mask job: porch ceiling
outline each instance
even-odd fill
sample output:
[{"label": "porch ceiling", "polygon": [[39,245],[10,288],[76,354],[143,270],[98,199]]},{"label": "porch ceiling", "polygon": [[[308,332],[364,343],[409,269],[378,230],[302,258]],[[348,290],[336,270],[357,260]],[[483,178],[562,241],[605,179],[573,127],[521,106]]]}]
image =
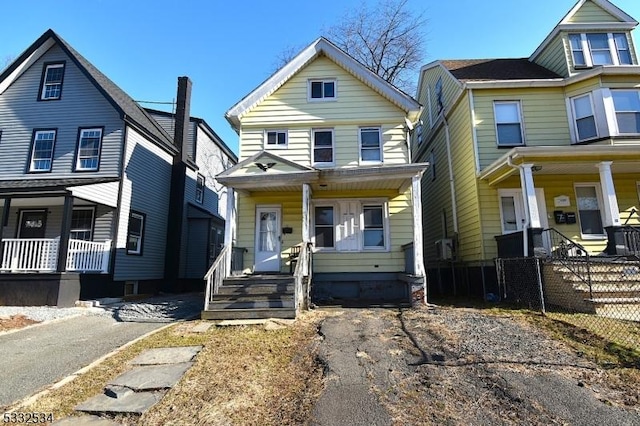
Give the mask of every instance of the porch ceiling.
[{"label": "porch ceiling", "polygon": [[533,164],[533,176],[552,175],[599,174],[598,163],[605,161],[612,161],[611,168],[613,174],[620,174],[637,173],[640,168],[640,148],[636,146],[606,146],[601,145],[597,146],[543,147],[528,147],[514,148],[483,170],[480,174],[480,178],[486,181],[493,186],[512,176],[518,176],[518,169],[514,167],[523,164]]}]

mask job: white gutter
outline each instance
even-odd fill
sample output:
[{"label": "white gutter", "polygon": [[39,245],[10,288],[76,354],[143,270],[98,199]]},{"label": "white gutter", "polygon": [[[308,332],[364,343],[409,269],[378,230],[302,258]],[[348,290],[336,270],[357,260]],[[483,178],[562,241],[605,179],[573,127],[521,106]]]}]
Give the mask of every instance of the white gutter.
[{"label": "white gutter", "polygon": [[[512,162],[511,156],[507,156],[507,165],[514,168],[519,170],[521,185],[522,196],[525,209],[525,221],[522,228],[523,238],[523,253],[525,257],[529,257],[528,232],[528,228],[530,224],[529,209],[528,202],[528,198],[526,195],[526,186],[524,181],[524,177],[521,166],[515,165]],[[514,198],[514,204],[516,201]]]},{"label": "white gutter", "polygon": [[472,129],[472,139],[474,152],[476,171],[476,176],[479,176],[480,172],[480,165],[479,152],[477,132],[477,128],[476,124],[473,91],[471,88],[467,88],[469,96],[469,105],[471,113]]},{"label": "white gutter", "polygon": [[452,208],[453,224],[454,232],[457,236],[458,232],[457,202],[456,196],[454,175],[452,167],[452,160],[450,144],[450,135],[448,123],[443,113],[442,117],[445,127],[445,135],[447,152],[447,156],[449,172],[449,181],[451,197]]}]

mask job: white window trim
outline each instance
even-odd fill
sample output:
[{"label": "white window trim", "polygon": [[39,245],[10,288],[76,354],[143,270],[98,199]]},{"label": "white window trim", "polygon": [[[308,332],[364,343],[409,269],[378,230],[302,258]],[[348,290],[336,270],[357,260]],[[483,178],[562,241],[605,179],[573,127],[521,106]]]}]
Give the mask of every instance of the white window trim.
[{"label": "white window trim", "polygon": [[[582,240],[600,240],[607,239],[606,229],[604,231],[605,222],[604,201],[601,188],[601,184],[598,182],[576,182],[574,185],[574,195],[576,202],[575,206],[576,210],[576,218]],[[582,226],[580,220],[578,196],[576,189],[580,187],[595,187],[596,195],[600,212],[601,222],[603,225],[603,234],[584,234],[582,231]]]},{"label": "white window trim", "polygon": [[80,206],[78,207],[73,207],[72,211],[86,210],[91,211],[91,225],[89,229],[83,228],[70,228],[69,233],[81,231],[90,231],[90,239],[87,241],[93,241],[94,236],[95,218],[95,214],[96,208],[93,206]]},{"label": "white window trim", "polygon": [[[631,136],[640,134],[639,132],[631,133],[624,133],[620,131],[617,115],[618,112],[615,107],[615,103],[613,100],[613,94],[616,92],[624,92],[622,91],[631,92],[635,92],[640,99],[640,90],[635,88],[620,88],[616,89],[610,89],[612,109],[613,121],[615,124],[616,135],[626,136],[631,135]],[[623,112],[633,112],[631,111],[620,111]]]},{"label": "white window trim", "polygon": [[[335,165],[335,132],[333,128],[313,128],[311,134],[311,158],[313,166],[322,167],[330,167]],[[332,158],[331,162],[317,162],[314,160],[315,142],[315,132],[331,132],[332,144],[331,143],[332,154]]]},{"label": "white window trim", "polygon": [[[523,120],[521,101],[517,100],[494,100],[493,104],[494,120],[494,125],[496,137],[496,146],[501,147],[526,146],[524,123],[524,118]],[[516,105],[520,128],[521,137],[522,143],[507,143],[501,144],[499,140],[498,128],[498,124],[496,108],[497,104],[514,104]],[[516,124],[511,122],[502,122],[499,124]]]},{"label": "white window trim", "polygon": [[[592,92],[571,97],[569,101],[571,108],[571,112],[572,126],[576,142],[583,142],[587,141],[594,140],[600,137],[600,132],[598,124],[598,118],[596,115],[596,110]],[[577,123],[577,119],[575,107],[575,100],[585,97],[588,96],[590,102],[592,115],[594,118],[594,123],[596,131],[596,135],[590,138],[580,139]]]},{"label": "white window trim", "polygon": [[[288,131],[287,129],[266,129],[264,132],[264,149],[287,149],[289,140]],[[268,133],[276,133],[276,144],[268,144]],[[285,136],[285,144],[281,145],[277,144],[278,134],[283,133]]]},{"label": "white window trim", "polygon": [[[383,149],[383,135],[381,126],[363,126],[358,128],[359,150],[359,163],[368,165],[373,164],[381,164],[384,162]],[[370,160],[363,160],[362,155],[363,146],[362,145],[362,130],[377,130],[379,138],[379,148],[378,146],[379,152],[380,160],[368,161]]]},{"label": "white window trim", "polygon": [[[307,85],[307,98],[308,102],[332,102],[337,100],[338,96],[338,84],[337,79],[333,78],[326,78],[324,79],[309,79]],[[323,96],[320,98],[312,98],[312,82],[323,82]],[[334,85],[334,97],[324,97],[324,83],[327,83],[331,81]]]},{"label": "white window trim", "polygon": [[65,64],[63,63],[55,63],[46,65],[43,76],[42,80],[42,84],[40,88],[41,92],[40,93],[40,100],[57,100],[61,98],[61,93],[64,76],[64,72],[63,70],[63,75],[62,79],[60,83],[55,83],[60,85],[60,95],[56,97],[45,97],[46,89],[47,86],[46,79],[49,69],[63,68],[64,71]]},{"label": "white window trim", "polygon": [[[31,152],[29,163],[29,172],[34,173],[44,173],[51,172],[53,163],[55,149],[55,145],[57,137],[57,130],[53,129],[48,130],[44,129],[42,130],[38,130],[34,132],[32,141]],[[34,168],[34,156],[38,134],[42,134],[43,133],[53,133],[53,138],[50,158],[49,159],[49,167],[46,169],[38,169]],[[42,160],[41,158],[37,160]]]},{"label": "white window trim", "polygon": [[619,52],[618,48],[615,42],[614,34],[624,34],[627,39],[628,48],[633,63],[633,56],[631,50],[631,46],[627,34],[623,31],[603,33],[595,31],[594,32],[574,33],[569,34],[569,36],[575,34],[580,35],[582,52],[585,59],[585,65],[576,65],[572,49],[570,43],[570,38],[567,38],[569,45],[569,49],[571,52],[571,56],[572,64],[574,69],[582,69],[594,67],[591,47],[590,47],[587,36],[589,34],[606,34],[609,48],[609,53],[612,59],[612,65],[618,66],[620,65]]},{"label": "white window trim", "polygon": [[[391,248],[390,216],[389,209],[389,200],[385,198],[371,198],[369,199],[319,199],[312,201],[313,211],[312,223],[311,227],[313,231],[312,240],[314,252],[356,253],[375,252],[390,252]],[[358,202],[358,210],[357,214],[359,223],[357,236],[358,242],[358,251],[339,249],[339,240],[340,234],[337,228],[341,226],[340,220],[342,213],[341,209],[342,203],[347,204],[345,203]],[[383,210],[383,220],[385,247],[364,247],[364,206],[381,206]],[[316,247],[315,226],[315,207],[333,207],[334,211],[334,247]]]},{"label": "white window trim", "polygon": [[[76,160],[75,167],[75,171],[95,171],[99,170],[101,155],[103,132],[103,128],[81,128],[79,132],[77,144]],[[80,156],[81,144],[83,137],[84,132],[91,132],[94,131],[98,131],[100,132],[98,148],[97,159],[96,167],[88,167],[84,168],[80,166],[81,162],[80,163],[81,158]]]},{"label": "white window trim", "polygon": [[141,220],[141,224],[140,235],[138,238],[137,250],[132,250],[126,247],[126,253],[132,255],[141,255],[142,251],[146,221],[146,216],[140,213],[131,211],[129,215],[129,222],[127,230],[127,234],[126,245],[128,245],[129,238],[131,234],[130,233],[131,218],[135,217]]}]

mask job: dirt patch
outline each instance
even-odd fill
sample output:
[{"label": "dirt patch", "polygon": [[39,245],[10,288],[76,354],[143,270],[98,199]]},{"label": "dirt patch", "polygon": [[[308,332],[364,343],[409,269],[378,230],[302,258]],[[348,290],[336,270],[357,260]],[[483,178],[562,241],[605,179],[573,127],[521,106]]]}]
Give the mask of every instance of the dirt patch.
[{"label": "dirt patch", "polygon": [[38,323],[40,322],[26,317],[27,316],[22,315],[13,315],[7,318],[5,317],[0,317],[0,332],[22,328],[34,324]]}]

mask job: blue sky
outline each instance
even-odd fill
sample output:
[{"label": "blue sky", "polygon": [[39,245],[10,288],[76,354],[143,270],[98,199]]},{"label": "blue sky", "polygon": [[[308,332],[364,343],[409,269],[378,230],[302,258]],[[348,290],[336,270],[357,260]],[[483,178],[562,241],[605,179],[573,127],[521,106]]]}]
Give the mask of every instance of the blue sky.
[{"label": "blue sky", "polygon": [[[348,10],[361,6],[363,0],[327,0],[320,2],[297,0],[247,0],[243,1],[201,0],[60,0],[44,7],[40,0],[3,1],[3,23],[0,27],[0,68],[8,58],[15,58],[50,27],[136,100],[171,101],[175,98],[177,76],[188,75],[193,82],[191,115],[204,118],[236,153],[238,138],[224,118],[224,112],[274,72],[278,54],[290,46],[303,46],[312,42]],[[423,11],[428,21],[424,29],[426,54],[425,63],[438,59],[520,57],[529,56],[548,33],[574,4],[576,0],[486,0],[409,0],[410,7],[417,12]],[[614,0],[615,4],[636,19],[640,19],[640,0]],[[162,109],[168,108],[158,105],[145,105]],[[364,0],[369,5],[376,0]]]}]

